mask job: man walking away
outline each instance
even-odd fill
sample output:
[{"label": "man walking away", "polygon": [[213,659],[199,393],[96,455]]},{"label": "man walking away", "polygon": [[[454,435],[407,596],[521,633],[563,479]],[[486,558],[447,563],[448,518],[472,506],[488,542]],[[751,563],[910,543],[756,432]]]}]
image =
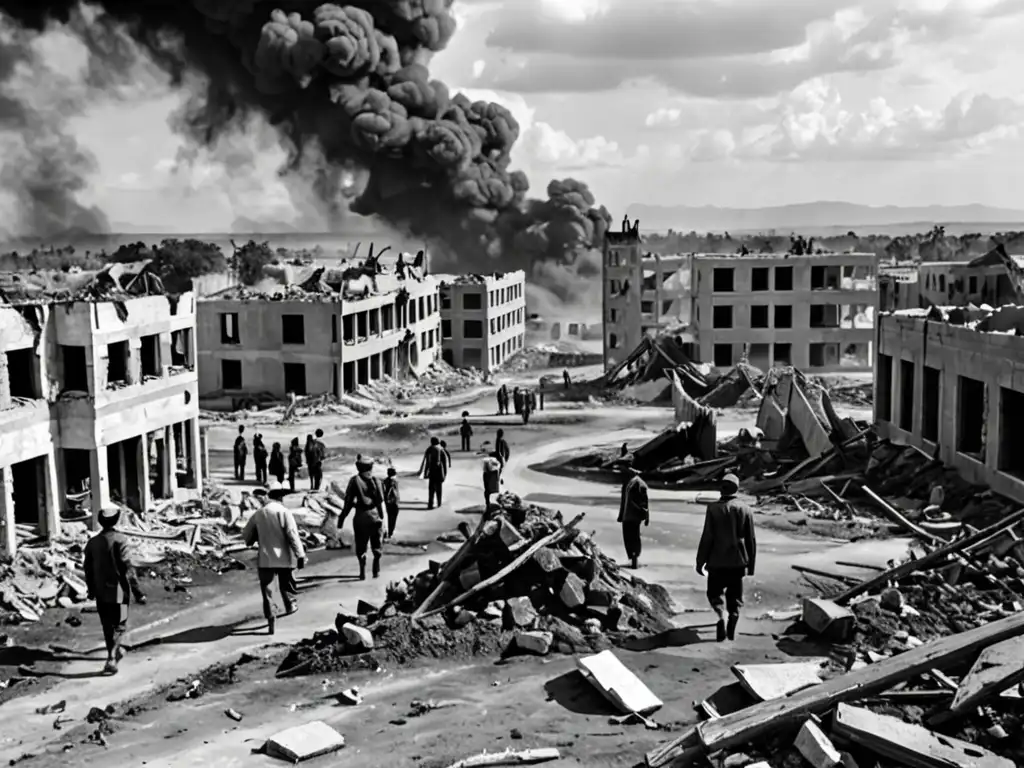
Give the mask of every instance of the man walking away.
[{"label": "man walking away", "polygon": [[245,465],[248,452],[248,448],[244,436],[244,425],[240,425],[238,429],[238,434],[234,443],[234,470],[235,480],[244,481],[245,477]]},{"label": "man walking away", "polygon": [[528,424],[533,405],[532,392],[524,391],[522,393],[521,416],[524,425]]},{"label": "man walking away", "polygon": [[444,452],[446,461],[449,468],[452,466],[452,458],[446,442],[445,440],[441,440],[440,443],[441,448]]},{"label": "man walking away", "polygon": [[310,490],[313,490],[314,477],[312,471],[314,459],[314,439],[312,434],[307,434],[306,442],[303,451],[308,470],[308,477],[310,485]]},{"label": "man walking away", "polygon": [[117,674],[117,665],[123,656],[121,641],[126,630],[131,594],[140,605],[146,604],[146,597],[140,589],[128,548],[127,536],[115,530],[120,517],[120,509],[102,509],[99,514],[100,532],[91,538],[86,545],[84,555],[84,572],[89,595],[95,601],[108,655],[104,670],[105,674]]},{"label": "man walking away", "polygon": [[460,427],[461,443],[461,450],[467,452],[471,450],[471,438],[473,434],[472,428],[467,419],[464,417]]},{"label": "man walking away", "polygon": [[276,629],[276,618],[272,584],[277,580],[285,610],[285,616],[294,614],[297,610],[298,589],[294,576],[294,569],[303,569],[305,565],[305,552],[292,511],[276,500],[270,501],[264,488],[254,490],[254,496],[264,504],[250,518],[243,530],[243,539],[248,547],[258,544],[257,568],[265,618],[268,623],[268,634],[273,635]]},{"label": "man walking away", "polygon": [[283,483],[285,475],[285,459],[279,442],[274,442],[269,459],[269,474],[275,476],[277,483]]},{"label": "man walking away", "polygon": [[503,466],[507,465],[510,455],[510,451],[509,446],[505,438],[503,429],[498,429],[494,446],[495,453],[501,458]]},{"label": "man walking away", "polygon": [[567,369],[563,369],[563,377],[564,389],[567,390],[570,388],[571,382],[571,378],[569,373]]},{"label": "man walking away", "polygon": [[504,385],[503,385],[497,389],[496,393],[496,397],[498,408],[498,414],[501,415],[504,413],[505,409],[503,403],[503,395]]},{"label": "man walking away", "polygon": [[320,490],[323,477],[323,464],[326,457],[326,448],[321,439],[323,436],[323,429],[317,429],[315,433],[316,437],[313,443],[308,462],[308,469],[310,476],[312,490],[316,491]]},{"label": "man walking away", "polygon": [[[707,594],[710,604],[718,616],[717,629],[717,641],[734,640],[736,627],[743,602],[743,576],[754,576],[756,552],[755,526],[751,509],[735,497],[739,487],[738,478],[731,473],[723,477],[720,501],[708,504],[703,531],[698,548],[696,570],[702,576],[706,568],[708,577]],[[723,594],[728,617],[728,625],[723,618]]]},{"label": "man walking away", "polygon": [[435,505],[435,497],[438,507],[442,502],[442,495],[443,483],[446,478],[449,464],[446,455],[437,437],[431,437],[430,446],[426,449],[419,472],[420,476],[428,480],[428,509],[433,509]]},{"label": "man walking away", "polygon": [[623,539],[627,557],[633,570],[638,568],[639,560],[642,551],[641,526],[648,526],[650,521],[648,487],[640,475],[639,471],[631,465],[627,468],[627,478],[621,489],[620,507],[618,521],[622,526]]},{"label": "man walking away", "polygon": [[393,467],[389,467],[387,471],[387,476],[383,483],[383,488],[385,507],[387,516],[388,528],[387,535],[389,539],[393,538],[400,509],[400,494],[399,485],[397,477],[397,470]]},{"label": "man walking away", "polygon": [[510,396],[508,388],[506,384],[501,385],[501,415],[508,415],[510,403]]},{"label": "man walking away", "polygon": [[256,434],[253,439],[253,451],[256,480],[257,484],[266,484],[268,481],[268,453],[261,434]]},{"label": "man walking away", "polygon": [[291,491],[296,491],[295,482],[303,461],[303,452],[299,442],[299,437],[294,437],[291,442],[288,460],[288,477]]},{"label": "man walking away", "polygon": [[341,529],[351,510],[355,510],[353,521],[356,554],[359,562],[360,571],[359,578],[364,581],[366,577],[366,553],[368,545],[373,554],[372,573],[374,578],[379,577],[382,548],[382,541],[384,493],[379,480],[372,475],[373,460],[357,460],[356,465],[358,474],[350,479],[346,490],[344,506],[339,525]]},{"label": "man walking away", "polygon": [[520,415],[522,410],[523,402],[523,395],[519,387],[515,387],[512,394],[514,411],[516,415]]}]

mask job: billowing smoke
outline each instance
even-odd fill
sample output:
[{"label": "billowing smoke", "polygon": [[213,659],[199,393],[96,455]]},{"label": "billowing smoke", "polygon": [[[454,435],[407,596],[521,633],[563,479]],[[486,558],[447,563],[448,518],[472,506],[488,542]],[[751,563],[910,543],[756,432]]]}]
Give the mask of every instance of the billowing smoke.
[{"label": "billowing smoke", "polygon": [[[359,214],[379,216],[397,229],[431,241],[443,267],[448,260],[462,269],[530,268],[540,260],[573,261],[577,252],[598,246],[610,217],[582,183],[570,179],[549,184],[547,200],[529,199],[527,176],[510,168],[510,154],[520,128],[507,108],[451,94],[445,84],[431,78],[427,65],[433,53],[443,49],[456,31],[450,0],[355,0],[345,6],[302,0],[269,3],[262,0],[104,0],[95,27],[127,30],[178,83],[202,82],[177,120],[177,126],[200,146],[210,146],[254,113],[266,117],[291,147],[291,164],[301,164],[311,151],[324,160],[318,195],[329,204],[340,196],[353,168],[363,169],[363,183],[350,208]],[[27,28],[41,29],[49,19],[69,20],[78,5],[65,0],[0,0],[0,10]]]}]

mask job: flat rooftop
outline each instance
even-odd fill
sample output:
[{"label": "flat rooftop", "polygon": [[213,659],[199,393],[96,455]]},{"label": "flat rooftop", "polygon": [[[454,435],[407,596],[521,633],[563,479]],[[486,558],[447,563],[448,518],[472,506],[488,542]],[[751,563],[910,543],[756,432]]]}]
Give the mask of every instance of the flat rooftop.
[{"label": "flat rooftop", "polygon": [[297,265],[292,263],[268,265],[264,268],[262,280],[253,285],[232,285],[199,298],[199,301],[247,300],[325,302],[338,302],[395,293],[423,284],[433,286],[437,281],[431,276],[423,277],[420,269],[406,263],[402,277],[394,266],[381,265],[376,273],[357,262],[354,266],[335,267],[313,264]]},{"label": "flat rooftop", "polygon": [[825,251],[817,251],[813,253],[797,254],[786,252],[764,253],[692,253],[692,257],[697,259],[736,260],[775,260],[798,259],[811,259],[835,256],[865,258],[876,258],[876,254],[867,252]]},{"label": "flat rooftop", "polygon": [[76,269],[67,271],[58,270],[36,271],[0,272],[0,304],[19,305],[35,305],[76,302],[89,302],[93,303],[119,301],[134,297],[166,294],[161,280],[150,271],[151,260],[130,263],[113,263],[101,270],[85,271]]},{"label": "flat rooftop", "polygon": [[522,269],[508,272],[495,272],[486,274],[480,273],[461,274],[457,275],[453,274],[436,274],[432,276],[443,285],[481,285],[502,280],[511,277],[521,277],[525,280],[525,273]]},{"label": "flat rooftop", "polygon": [[1005,305],[995,308],[986,305],[980,306],[968,305],[966,306],[933,306],[928,309],[918,308],[879,313],[882,319],[890,318],[899,323],[922,324],[926,321],[932,323],[942,323],[982,334],[992,334],[1018,336],[1024,336],[1024,305]]}]

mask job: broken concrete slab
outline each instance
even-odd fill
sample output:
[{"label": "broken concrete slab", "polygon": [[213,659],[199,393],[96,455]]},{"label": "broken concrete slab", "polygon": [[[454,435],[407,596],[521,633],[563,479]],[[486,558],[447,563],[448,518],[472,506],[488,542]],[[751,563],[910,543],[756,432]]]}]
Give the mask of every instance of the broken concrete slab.
[{"label": "broken concrete slab", "polygon": [[554,637],[551,632],[543,631],[520,631],[515,634],[515,645],[522,651],[539,655],[546,655],[550,649]]},{"label": "broken concrete slab", "polygon": [[341,630],[347,644],[356,648],[367,650],[372,650],[374,646],[373,636],[370,630],[364,627],[351,623],[347,623],[342,626]]},{"label": "broken concrete slab", "polygon": [[731,669],[745,689],[759,702],[784,697],[803,689],[821,682],[820,671],[825,659],[817,661],[786,663],[746,665],[734,665]]},{"label": "broken concrete slab", "polygon": [[515,597],[508,599],[505,609],[505,623],[510,628],[523,628],[530,627],[537,618],[537,613],[529,598],[525,597]]},{"label": "broken concrete slab", "polygon": [[269,756],[295,763],[338,751],[345,746],[345,740],[342,735],[322,721],[316,721],[284,730],[268,739],[265,745],[266,752]]},{"label": "broken concrete slab", "polygon": [[813,720],[807,720],[801,728],[794,743],[795,748],[808,763],[815,768],[836,768],[842,764],[842,757],[829,738]]},{"label": "broken concrete slab", "polygon": [[609,650],[594,655],[578,658],[577,667],[581,673],[604,697],[621,711],[627,713],[635,712],[642,715],[648,715],[661,708],[664,704],[650,689]]},{"label": "broken concrete slab", "polygon": [[950,708],[954,712],[965,712],[972,709],[988,698],[1020,685],[1024,680],[1024,636],[1020,636],[992,646],[983,650],[968,673],[960,682]]},{"label": "broken concrete slab", "polygon": [[852,636],[856,626],[856,618],[852,611],[829,600],[817,598],[806,598],[803,604],[802,621],[815,633],[825,638],[840,642],[847,640]]},{"label": "broken concrete slab", "polygon": [[498,534],[501,541],[510,552],[516,551],[524,544],[525,540],[515,527],[506,519],[502,517],[499,521],[499,529]]},{"label": "broken concrete slab", "polygon": [[576,574],[569,572],[566,577],[559,592],[559,596],[563,604],[571,610],[573,610],[585,604],[586,600],[585,584]]},{"label": "broken concrete slab", "polygon": [[762,433],[765,440],[780,440],[785,430],[786,416],[782,407],[773,395],[769,394],[763,398],[756,418],[756,426]]},{"label": "broken concrete slab", "polygon": [[545,576],[550,582],[554,582],[561,576],[565,569],[561,562],[561,559],[555,551],[547,547],[543,547],[533,554],[533,561],[540,569]]},{"label": "broken concrete slab", "polygon": [[818,418],[806,396],[799,386],[791,386],[788,406],[788,418],[800,434],[810,458],[816,458],[830,450],[833,446],[828,433]]}]

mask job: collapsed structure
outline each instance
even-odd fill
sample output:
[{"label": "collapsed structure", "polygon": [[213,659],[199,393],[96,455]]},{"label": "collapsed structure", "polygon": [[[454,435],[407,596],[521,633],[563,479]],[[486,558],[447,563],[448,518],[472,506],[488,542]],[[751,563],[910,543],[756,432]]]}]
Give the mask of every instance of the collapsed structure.
[{"label": "collapsed structure", "polygon": [[0,544],[7,553],[15,552],[19,524],[52,538],[59,535],[62,515],[73,518],[78,510],[94,516],[114,499],[135,510],[146,510],[154,500],[199,496],[203,483],[195,349],[195,300],[192,293],[168,296],[145,263],[112,266],[98,273],[7,275],[0,284]]},{"label": "collapsed structure", "polygon": [[475,368],[486,371],[494,370],[525,346],[526,309],[525,298],[525,271],[518,271],[485,275],[438,275],[440,285],[442,332],[442,356],[446,363],[459,368]]}]

